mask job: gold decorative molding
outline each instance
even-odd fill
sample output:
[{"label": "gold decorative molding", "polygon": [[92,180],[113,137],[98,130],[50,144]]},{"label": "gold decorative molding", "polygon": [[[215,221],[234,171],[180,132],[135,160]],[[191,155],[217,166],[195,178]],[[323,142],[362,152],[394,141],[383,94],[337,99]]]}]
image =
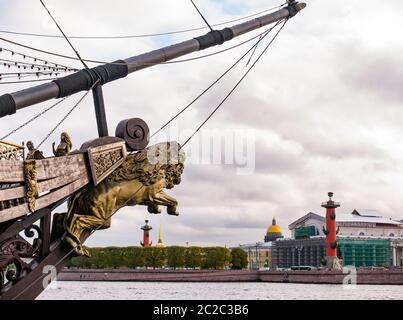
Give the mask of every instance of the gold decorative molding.
[{"label": "gold decorative molding", "polygon": [[24,173],[26,189],[26,193],[28,201],[28,205],[29,209],[31,212],[35,212],[36,208],[36,200],[39,196],[37,178],[36,162],[34,159],[24,160]]},{"label": "gold decorative molding", "polygon": [[94,185],[97,185],[103,180],[111,173],[122,164],[127,156],[127,151],[125,145],[125,141],[101,146],[93,147],[88,148],[88,158],[91,170]]},{"label": "gold decorative molding", "polygon": [[0,160],[23,160],[24,158],[24,147],[23,145],[19,145],[4,141],[0,140]]}]

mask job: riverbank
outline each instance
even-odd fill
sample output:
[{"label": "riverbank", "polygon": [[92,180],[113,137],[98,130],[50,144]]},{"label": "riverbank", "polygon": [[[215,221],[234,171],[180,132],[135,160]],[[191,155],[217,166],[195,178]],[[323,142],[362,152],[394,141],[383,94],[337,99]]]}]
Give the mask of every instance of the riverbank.
[{"label": "riverbank", "polygon": [[356,279],[356,284],[385,285],[403,285],[403,270],[358,270],[355,278],[354,274],[344,274],[339,271],[272,271],[238,270],[143,270],[121,269],[64,269],[58,276],[57,281],[94,281],[149,282],[263,282],[286,283],[325,284],[342,284],[350,278],[354,284]]}]

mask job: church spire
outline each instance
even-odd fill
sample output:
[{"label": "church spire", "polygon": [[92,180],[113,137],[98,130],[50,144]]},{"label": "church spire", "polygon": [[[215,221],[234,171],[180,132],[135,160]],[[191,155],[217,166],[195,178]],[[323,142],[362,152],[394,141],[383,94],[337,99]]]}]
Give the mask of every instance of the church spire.
[{"label": "church spire", "polygon": [[158,243],[157,241],[156,247],[165,247],[164,242],[163,244],[162,233],[162,228],[160,225],[158,236]]}]

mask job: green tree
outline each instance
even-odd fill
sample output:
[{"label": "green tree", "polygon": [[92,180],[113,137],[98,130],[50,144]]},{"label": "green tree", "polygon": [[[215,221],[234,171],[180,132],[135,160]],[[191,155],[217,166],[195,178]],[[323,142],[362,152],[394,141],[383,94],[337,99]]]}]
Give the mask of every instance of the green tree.
[{"label": "green tree", "polygon": [[248,265],[247,253],[242,249],[240,248],[234,248],[231,252],[231,265],[232,269],[236,269],[240,270],[241,269],[245,269]]},{"label": "green tree", "polygon": [[106,268],[107,266],[105,260],[103,256],[103,249],[105,248],[91,248],[89,251],[90,255],[89,260],[92,268],[98,268],[96,269]]},{"label": "green tree", "polygon": [[68,262],[67,267],[70,268],[72,267],[77,268],[84,268],[86,269],[91,268],[91,263],[88,257],[74,257]]},{"label": "green tree", "polygon": [[144,266],[143,248],[141,247],[128,247],[123,249],[123,260],[126,267],[134,269],[138,267],[140,267]]},{"label": "green tree", "polygon": [[183,267],[185,263],[185,249],[184,247],[176,246],[171,246],[167,248],[167,265],[175,269],[178,268]]},{"label": "green tree", "polygon": [[228,266],[230,262],[231,256],[230,250],[226,248],[220,247],[206,247],[208,248],[204,248],[204,257],[202,265],[203,268],[208,269],[222,269]]},{"label": "green tree", "polygon": [[191,246],[193,247],[186,248],[185,253],[184,259],[184,263],[185,267],[194,269],[202,267],[203,250],[201,247]]},{"label": "green tree", "polygon": [[147,247],[143,249],[144,265],[147,267],[160,268],[165,264],[166,256],[166,248],[152,247]]}]

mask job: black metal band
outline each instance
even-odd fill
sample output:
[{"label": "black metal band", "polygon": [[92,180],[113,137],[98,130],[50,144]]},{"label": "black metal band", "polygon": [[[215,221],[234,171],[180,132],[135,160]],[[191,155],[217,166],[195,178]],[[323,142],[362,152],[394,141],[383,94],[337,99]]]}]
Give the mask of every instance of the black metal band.
[{"label": "black metal band", "polygon": [[16,106],[15,102],[13,98],[10,94],[5,94],[1,96],[0,97],[0,118],[6,116],[6,115],[10,115],[16,113]]},{"label": "black metal band", "polygon": [[128,73],[128,66],[123,60],[119,60],[112,63],[103,65],[90,69],[84,69],[76,73],[53,81],[59,88],[59,94],[58,98],[64,97],[81,91],[88,91],[99,78],[101,85],[120,78],[126,77]]},{"label": "black metal band", "polygon": [[299,11],[296,6],[298,5],[296,4],[291,4],[284,8],[287,9],[289,12],[289,18],[291,18],[295,16]]},{"label": "black metal band", "polygon": [[208,33],[206,35],[195,38],[199,43],[200,45],[199,51],[216,45],[220,45],[224,43],[226,41],[230,40],[235,36],[230,28],[226,28],[222,30],[215,30]]}]

